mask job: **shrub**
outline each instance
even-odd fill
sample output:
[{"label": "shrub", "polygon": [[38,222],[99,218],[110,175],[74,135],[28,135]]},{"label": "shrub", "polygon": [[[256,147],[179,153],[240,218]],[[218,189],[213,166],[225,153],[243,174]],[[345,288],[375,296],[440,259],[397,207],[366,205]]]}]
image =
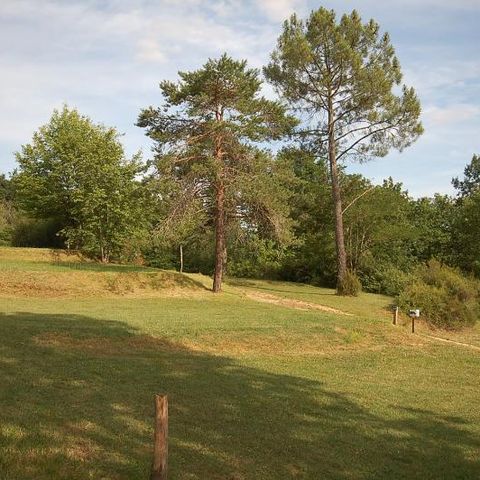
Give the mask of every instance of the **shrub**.
[{"label": "shrub", "polygon": [[279,271],[285,254],[284,249],[273,241],[252,236],[242,243],[238,241],[230,248],[229,252],[228,275],[233,277],[252,278],[260,278],[277,279],[279,276]]},{"label": "shrub", "polygon": [[350,296],[357,296],[361,290],[362,286],[360,281],[355,273],[351,271],[347,271],[347,272],[343,280],[337,287],[337,294],[341,295]]},{"label": "shrub", "polygon": [[362,286],[365,291],[384,294],[390,296],[397,296],[405,287],[410,280],[411,282],[411,273],[390,264],[379,264],[374,269],[370,269],[366,272],[362,272],[361,279]]},{"label": "shrub", "polygon": [[404,287],[399,296],[399,306],[403,309],[419,308],[427,322],[433,326],[453,330],[468,326],[472,326],[476,321],[480,312],[479,306],[480,286],[478,280],[463,276],[459,270],[442,265],[436,261],[431,261],[424,265],[417,268],[411,282]]},{"label": "shrub", "polygon": [[43,248],[47,247],[56,248],[63,248],[64,244],[62,238],[57,234],[62,227],[60,223],[54,219],[35,219],[23,218],[18,221],[14,227],[11,240],[12,246],[21,247],[34,247]]}]

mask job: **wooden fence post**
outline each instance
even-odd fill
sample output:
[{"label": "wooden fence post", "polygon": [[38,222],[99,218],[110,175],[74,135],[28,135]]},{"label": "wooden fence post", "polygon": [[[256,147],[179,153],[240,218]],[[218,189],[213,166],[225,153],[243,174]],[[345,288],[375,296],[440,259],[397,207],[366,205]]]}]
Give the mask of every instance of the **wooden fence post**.
[{"label": "wooden fence post", "polygon": [[398,319],[398,314],[399,308],[398,306],[394,306],[393,309],[393,325],[397,325]]},{"label": "wooden fence post", "polygon": [[151,475],[150,480],[167,480],[168,454],[168,397],[165,395],[155,395],[155,422],[154,445],[154,455]]}]

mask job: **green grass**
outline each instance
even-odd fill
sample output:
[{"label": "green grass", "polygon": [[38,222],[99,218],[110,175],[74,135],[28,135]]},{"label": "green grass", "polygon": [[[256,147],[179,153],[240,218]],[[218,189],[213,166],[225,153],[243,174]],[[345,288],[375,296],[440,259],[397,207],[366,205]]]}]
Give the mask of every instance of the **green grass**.
[{"label": "green grass", "polygon": [[[220,297],[201,289],[190,297],[122,298],[31,298],[27,295],[1,299],[0,332],[0,480],[90,479],[137,480],[149,478],[152,442],[153,394],[168,392],[170,407],[170,480],[377,479],[480,479],[480,422],[479,383],[480,353],[471,349],[435,342],[419,335],[410,335],[406,327],[393,327],[385,310],[391,299],[367,294],[355,299],[338,298],[328,290],[284,283],[231,280]],[[331,306],[355,315],[345,316],[314,310],[299,310],[252,300],[245,295],[252,291]],[[31,266],[27,258],[16,262],[27,271]],[[191,276],[196,283],[207,281],[202,276]]]},{"label": "green grass", "polygon": [[77,271],[110,272],[152,272],[156,269],[134,265],[104,264],[86,260],[81,258],[75,254],[70,254],[56,250],[28,248],[0,247],[0,270],[4,272],[7,271],[41,271],[64,272],[73,270]]}]

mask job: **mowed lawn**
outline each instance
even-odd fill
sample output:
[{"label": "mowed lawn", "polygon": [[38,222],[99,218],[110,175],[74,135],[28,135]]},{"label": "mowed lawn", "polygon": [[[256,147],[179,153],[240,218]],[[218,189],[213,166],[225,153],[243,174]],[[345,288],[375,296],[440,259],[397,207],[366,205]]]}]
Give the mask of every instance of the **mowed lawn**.
[{"label": "mowed lawn", "polygon": [[[80,272],[48,256],[11,249],[0,251],[0,480],[95,479],[148,480],[152,452],[153,394],[168,393],[170,406],[169,480],[366,479],[480,479],[480,350],[436,341],[423,335],[427,328],[420,326],[419,334],[411,335],[406,325],[393,328],[387,309],[391,299],[366,293],[355,299],[339,299],[330,290],[278,282],[231,280],[222,295],[214,296],[202,286],[209,280],[199,275],[187,276],[179,289],[161,289],[153,296],[151,281],[144,295],[131,282],[142,284],[142,268],[115,274],[116,287],[126,278],[131,284],[127,290],[117,288],[98,298],[49,289],[48,295],[28,294],[28,287],[42,289],[39,281],[50,271],[57,281],[73,282],[77,273],[84,283],[93,275],[105,274],[99,265]],[[324,305],[346,313],[319,310],[309,304]],[[462,340],[478,334],[478,330],[461,332]],[[4,295],[1,290],[2,284],[9,285]]]}]

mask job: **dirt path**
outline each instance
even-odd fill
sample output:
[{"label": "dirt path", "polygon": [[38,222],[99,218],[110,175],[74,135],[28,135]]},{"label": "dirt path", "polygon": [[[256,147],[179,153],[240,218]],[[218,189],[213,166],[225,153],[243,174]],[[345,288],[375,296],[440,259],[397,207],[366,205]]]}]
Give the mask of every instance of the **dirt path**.
[{"label": "dirt path", "polygon": [[328,306],[298,300],[279,297],[271,294],[268,294],[255,291],[256,292],[245,292],[245,295],[250,299],[261,302],[268,303],[290,308],[301,310],[318,310],[341,315],[352,316],[354,315]]},{"label": "dirt path", "polygon": [[420,334],[421,336],[429,338],[435,340],[460,346],[470,348],[475,350],[480,351],[480,347],[478,346],[466,343],[460,342],[453,340],[447,339],[440,337],[424,334]]}]

